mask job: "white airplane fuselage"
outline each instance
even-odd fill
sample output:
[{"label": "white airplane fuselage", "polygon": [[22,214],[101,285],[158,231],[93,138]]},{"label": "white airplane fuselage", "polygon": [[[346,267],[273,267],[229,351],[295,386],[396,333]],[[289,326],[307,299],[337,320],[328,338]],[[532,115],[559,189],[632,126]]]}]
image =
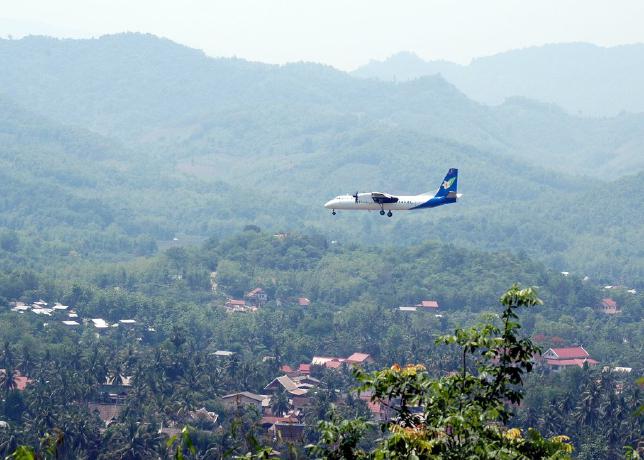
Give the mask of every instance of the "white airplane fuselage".
[{"label": "white airplane fuselage", "polygon": [[372,192],[366,193],[358,193],[358,199],[356,200],[355,195],[340,195],[329,201],[324,205],[326,209],[341,210],[356,210],[379,211],[382,209],[386,211],[393,210],[410,210],[421,206],[433,198],[433,194],[424,194],[412,196],[408,196],[396,195],[397,202],[382,203],[382,205],[374,201],[372,197]]},{"label": "white airplane fuselage", "polygon": [[458,169],[451,168],[436,192],[424,193],[417,195],[395,195],[379,192],[373,192],[339,195],[325,203],[325,208],[331,209],[333,214],[338,210],[355,210],[378,211],[391,217],[393,211],[411,210],[432,208],[448,204],[455,203],[460,196],[457,192]]}]

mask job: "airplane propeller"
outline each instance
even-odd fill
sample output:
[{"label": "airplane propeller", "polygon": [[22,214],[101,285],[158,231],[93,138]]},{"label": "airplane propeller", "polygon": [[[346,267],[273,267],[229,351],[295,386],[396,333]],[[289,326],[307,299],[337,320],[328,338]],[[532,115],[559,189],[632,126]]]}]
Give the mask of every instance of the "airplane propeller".
[{"label": "airplane propeller", "polygon": [[360,192],[356,191],[357,192],[353,195],[352,196],[354,197],[355,201],[355,203],[358,203],[358,193]]}]

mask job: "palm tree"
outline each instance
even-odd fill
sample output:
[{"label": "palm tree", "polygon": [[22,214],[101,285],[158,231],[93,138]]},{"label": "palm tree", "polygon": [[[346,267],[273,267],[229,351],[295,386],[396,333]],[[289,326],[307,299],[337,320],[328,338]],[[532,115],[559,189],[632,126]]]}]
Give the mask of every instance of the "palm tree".
[{"label": "palm tree", "polygon": [[282,390],[276,393],[271,399],[271,411],[273,415],[278,416],[282,416],[287,413],[290,407],[289,401],[286,392]]},{"label": "palm tree", "polygon": [[16,379],[18,375],[18,371],[9,366],[4,369],[4,372],[0,372],[0,389],[1,387],[6,398],[7,393],[17,387],[17,381]]},{"label": "palm tree", "polygon": [[2,355],[2,361],[1,363],[3,368],[12,367],[13,367],[14,363],[14,356],[9,341],[5,341],[3,346]]},{"label": "palm tree", "polygon": [[141,460],[158,457],[162,451],[162,444],[163,436],[159,433],[154,425],[135,422],[131,422],[126,425],[119,425],[116,430],[109,433],[107,437],[108,444],[117,444],[109,447],[110,454],[108,458],[116,458],[124,460]]}]

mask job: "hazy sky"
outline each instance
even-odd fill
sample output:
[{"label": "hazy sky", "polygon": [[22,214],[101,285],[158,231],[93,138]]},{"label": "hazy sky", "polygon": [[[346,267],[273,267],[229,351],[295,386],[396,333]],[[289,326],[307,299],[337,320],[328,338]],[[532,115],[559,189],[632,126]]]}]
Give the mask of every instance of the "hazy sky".
[{"label": "hazy sky", "polygon": [[274,63],[306,60],[326,63],[345,70],[350,70],[372,59],[382,59],[400,50],[413,51],[426,59],[445,59],[466,64],[472,58],[520,47],[560,42],[583,41],[607,46],[644,41],[644,0],[400,0],[394,1],[366,0],[174,0],[0,0],[0,36],[34,34],[74,37],[88,37],[127,31],[150,32],[202,50],[212,56],[236,56],[252,60]]}]

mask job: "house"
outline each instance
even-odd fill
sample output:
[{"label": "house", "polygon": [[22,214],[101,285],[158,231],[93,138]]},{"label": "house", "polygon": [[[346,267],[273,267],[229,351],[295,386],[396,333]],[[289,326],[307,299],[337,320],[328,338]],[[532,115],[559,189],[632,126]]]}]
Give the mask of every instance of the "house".
[{"label": "house", "polygon": [[87,406],[89,412],[94,413],[104,422],[106,426],[116,421],[118,418],[124,407],[123,405],[108,404],[100,403],[88,403]]},{"label": "house", "polygon": [[374,362],[374,361],[369,354],[361,353],[353,353],[352,355],[347,358],[346,358],[345,362],[349,364],[358,365],[370,364]]},{"label": "house", "polygon": [[245,294],[244,299],[251,305],[257,307],[261,307],[267,302],[268,298],[267,294],[265,292],[262,288],[256,288]]},{"label": "house", "polygon": [[236,409],[245,406],[252,406],[256,408],[259,413],[262,413],[263,404],[265,400],[270,401],[270,396],[254,394],[250,392],[245,391],[226,395],[221,397],[222,404],[226,410]]},{"label": "house", "polygon": [[31,309],[31,306],[26,304],[25,303],[16,301],[17,302],[11,302],[10,305],[12,305],[11,311],[18,312],[23,312]]},{"label": "house", "polygon": [[302,396],[306,394],[311,386],[310,384],[301,383],[293,380],[288,375],[283,375],[272,380],[272,381],[263,389],[267,391],[276,392],[281,390],[286,392],[293,396]]},{"label": "house", "polygon": [[311,404],[311,399],[308,394],[306,395],[299,396],[291,395],[290,401],[293,408],[297,410],[303,410],[310,406]]},{"label": "house", "polygon": [[292,377],[292,380],[301,387],[305,385],[312,387],[318,386],[320,384],[320,380],[317,379],[308,375],[302,375],[298,376]]},{"label": "house", "polygon": [[99,318],[93,318],[95,319],[91,319],[91,321],[96,329],[104,329],[109,328],[109,324],[103,319]]},{"label": "house", "polygon": [[70,320],[64,320],[62,321],[61,321],[64,325],[69,326],[80,326],[80,323],[76,322],[78,321]]},{"label": "house", "polygon": [[[14,376],[15,389],[20,391],[24,391],[27,385],[33,381],[27,376],[23,376],[19,370],[14,370],[13,374]],[[4,380],[6,373],[6,369],[0,369],[0,379]]]},{"label": "house", "polygon": [[264,389],[268,391],[277,391],[281,389],[287,391],[294,390],[298,388],[297,383],[292,380],[288,375],[282,375],[284,376],[277,377],[270,382]]},{"label": "house", "polygon": [[297,300],[298,305],[301,306],[305,306],[303,307],[309,306],[311,302],[308,298],[304,297],[299,297]]},{"label": "house", "polygon": [[564,359],[583,359],[591,357],[586,350],[581,346],[576,347],[558,348],[550,348],[542,354],[542,358],[549,359],[559,360]]},{"label": "house", "polygon": [[298,368],[298,372],[302,375],[310,375],[311,371],[311,364],[305,363],[301,363]]},{"label": "house", "polygon": [[296,423],[276,422],[269,430],[273,438],[277,439],[281,439],[286,442],[302,442],[304,439],[304,432],[306,425],[300,423]]},{"label": "house", "polygon": [[119,373],[118,378],[114,375],[107,376],[103,385],[104,388],[109,387],[131,387],[133,378],[132,376],[125,376]]},{"label": "house", "polygon": [[365,402],[372,415],[375,420],[382,421],[386,421],[390,419],[393,411],[389,406],[389,404],[385,404],[379,400],[372,400],[373,393],[370,390],[365,392],[361,392],[357,395],[361,400]]},{"label": "house", "polygon": [[400,308],[399,306],[399,311],[404,312],[415,312],[417,311],[417,307],[413,306],[401,306]]},{"label": "house", "polygon": [[287,364],[285,364],[280,367],[280,371],[292,378],[300,374],[298,370],[294,369],[290,366]]},{"label": "house", "polygon": [[361,365],[374,362],[370,355],[363,353],[354,353],[347,358],[313,356],[310,366],[321,366],[330,369],[339,369],[343,364],[352,365]]},{"label": "house", "polygon": [[216,350],[216,351],[209,354],[212,356],[214,356],[218,358],[228,358],[232,357],[235,353],[233,351],[223,350]]},{"label": "house", "polygon": [[112,404],[124,404],[131,386],[132,386],[132,377],[119,374],[118,378],[112,374],[106,377],[105,381],[101,386],[100,393],[101,391],[101,402]]},{"label": "house", "polygon": [[226,303],[225,304],[225,308],[231,311],[245,311],[246,309],[246,303],[244,300],[228,299]]},{"label": "house", "polygon": [[439,308],[439,305],[437,301],[433,300],[424,300],[414,306],[424,309],[430,309],[434,310]]},{"label": "house", "polygon": [[551,348],[542,354],[542,358],[549,367],[554,371],[558,371],[566,367],[574,366],[583,367],[585,363],[590,366],[598,365],[598,361],[592,359],[586,350],[582,346],[577,347],[557,348]]},{"label": "house", "polygon": [[120,319],[119,322],[119,324],[129,326],[133,326],[137,324],[137,321],[133,319]]},{"label": "house", "polygon": [[603,298],[600,305],[599,309],[602,313],[612,315],[616,314],[621,312],[618,307],[617,302],[610,298]]},{"label": "house", "polygon": [[329,369],[337,369],[341,367],[344,361],[344,358],[328,357],[324,357],[314,356],[311,361],[311,365],[318,366],[322,366]]},{"label": "house", "polygon": [[219,416],[217,413],[209,411],[204,407],[200,409],[188,412],[187,417],[189,421],[195,424],[199,427],[203,429],[212,429],[216,424],[218,420]]},{"label": "house", "polygon": [[259,423],[263,428],[268,430],[276,423],[289,423],[291,424],[300,422],[294,414],[289,414],[283,417],[270,415],[266,415],[261,418]]}]

